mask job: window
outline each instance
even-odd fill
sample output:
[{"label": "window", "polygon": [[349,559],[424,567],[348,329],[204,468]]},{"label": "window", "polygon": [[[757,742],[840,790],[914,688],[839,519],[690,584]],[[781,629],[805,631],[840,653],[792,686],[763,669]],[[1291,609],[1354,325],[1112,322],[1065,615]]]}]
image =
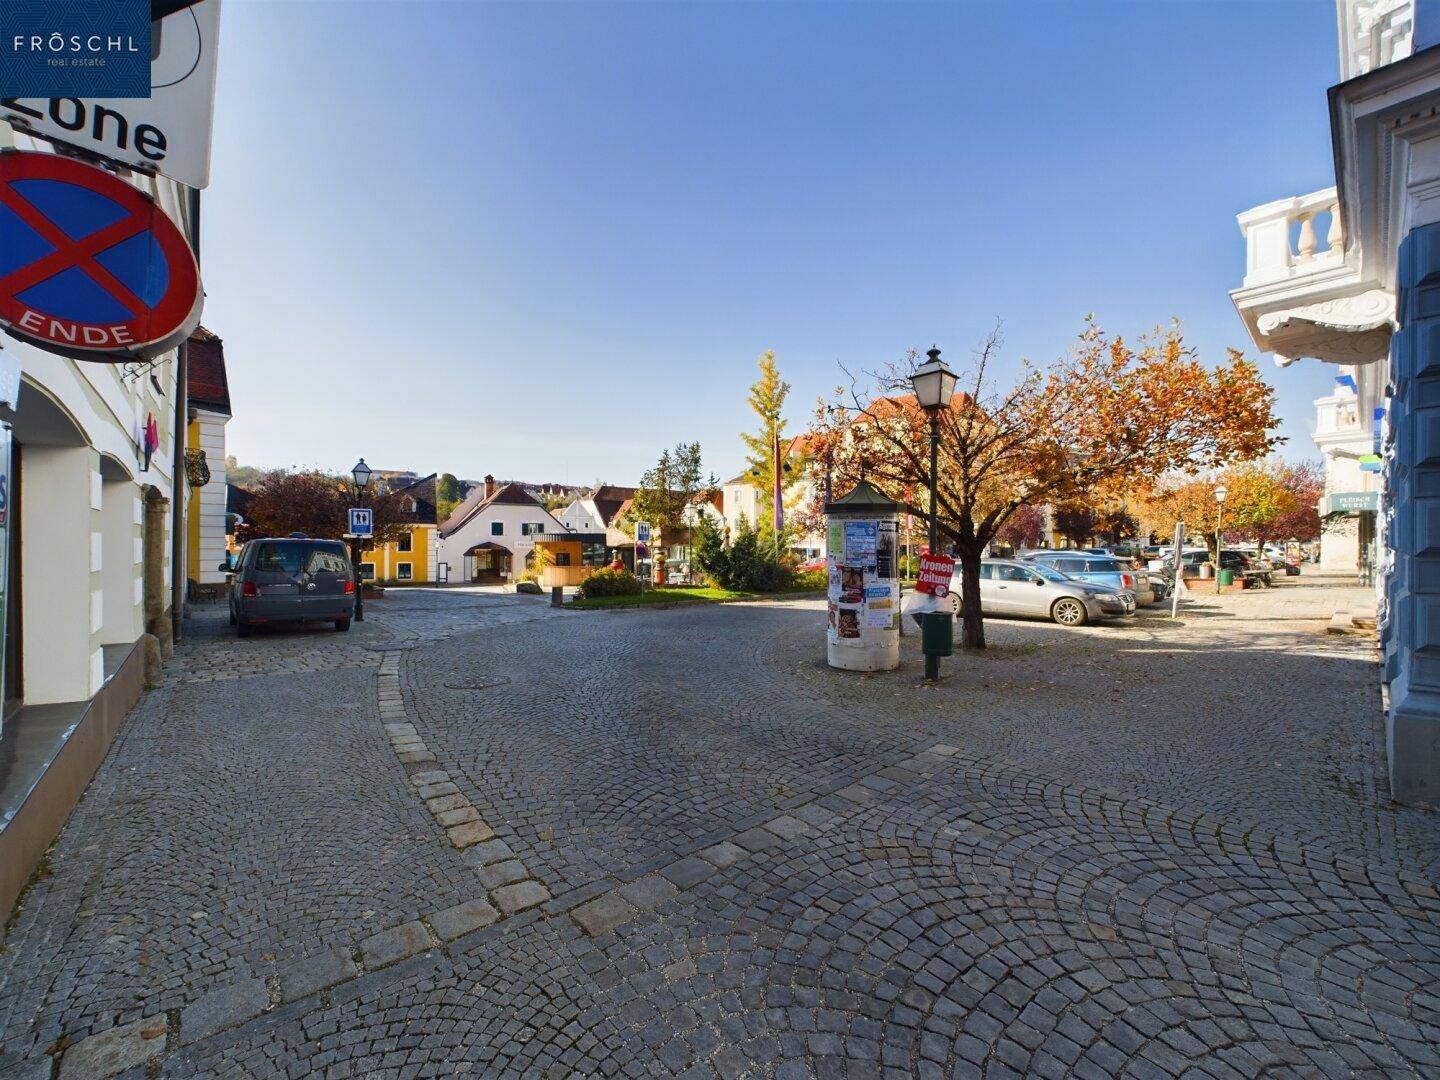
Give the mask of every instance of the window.
[{"label": "window", "polygon": [[582,542],[582,565],[593,567],[602,567],[609,564],[607,548],[603,542]]},{"label": "window", "polygon": [[397,542],[397,552],[406,553],[413,551],[413,541],[412,534],[407,531],[401,534]]},{"label": "window", "polygon": [[493,521],[491,524],[490,531],[492,536],[499,536],[504,535],[504,523],[501,521]]},{"label": "window", "polygon": [[360,566],[360,577],[364,580],[374,580],[375,576],[375,568],[373,564],[369,563],[362,563]]},{"label": "window", "polygon": [[567,551],[561,551],[554,554],[554,566],[568,566],[572,565],[571,560],[571,554]]},{"label": "window", "polygon": [[408,562],[400,562],[396,564],[396,576],[397,580],[412,580],[413,576],[412,571],[412,564]]},{"label": "window", "polygon": [[983,580],[993,580],[996,576],[996,568],[995,564],[987,563],[982,563],[979,573],[979,577]]},{"label": "window", "polygon": [[299,575],[304,561],[304,546],[298,543],[275,542],[262,544],[257,551],[255,561],[255,571],[266,573],[281,573],[291,575]]},{"label": "window", "polygon": [[307,564],[306,573],[313,574],[324,572],[349,576],[349,567],[346,559],[342,553],[334,550],[321,548],[313,551]]},{"label": "window", "polygon": [[527,536],[536,535],[543,532],[543,524],[538,522],[527,522],[521,524],[521,536]]},{"label": "window", "polygon": [[1022,567],[1006,564],[1002,564],[996,567],[998,580],[1013,582],[1023,582],[1031,580],[1029,573]]},{"label": "window", "polygon": [[1073,558],[1054,559],[1051,564],[1059,571],[1066,574],[1081,573],[1086,571],[1085,559]]}]

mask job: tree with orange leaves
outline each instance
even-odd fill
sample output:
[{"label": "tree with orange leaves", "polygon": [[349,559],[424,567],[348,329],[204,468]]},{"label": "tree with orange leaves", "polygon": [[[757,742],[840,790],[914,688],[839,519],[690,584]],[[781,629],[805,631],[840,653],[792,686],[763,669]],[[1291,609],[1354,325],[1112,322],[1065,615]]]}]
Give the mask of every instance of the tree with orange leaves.
[{"label": "tree with orange leaves", "polygon": [[[956,552],[961,566],[962,642],[967,649],[985,648],[979,593],[979,568],[984,549],[1022,504],[1103,503],[1173,473],[1193,473],[1263,456],[1278,443],[1273,389],[1263,382],[1256,367],[1233,349],[1226,363],[1212,369],[1200,362],[1175,325],[1131,345],[1089,320],[1068,355],[1043,368],[1024,360],[1014,386],[998,389],[994,370],[1000,339],[993,331],[959,371],[961,389],[941,413],[937,489],[939,530]],[[908,390],[916,353],[911,355],[852,381],[816,413],[812,460],[831,470],[837,492],[865,478],[922,519],[928,515],[929,420]]]}]

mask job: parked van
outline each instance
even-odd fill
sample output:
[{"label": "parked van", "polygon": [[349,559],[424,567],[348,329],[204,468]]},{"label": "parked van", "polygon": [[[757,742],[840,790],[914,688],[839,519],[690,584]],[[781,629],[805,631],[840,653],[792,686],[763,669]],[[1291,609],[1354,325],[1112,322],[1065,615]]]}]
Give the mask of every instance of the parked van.
[{"label": "parked van", "polygon": [[[233,569],[229,590],[230,621],[240,637],[247,637],[256,624],[290,621],[332,621],[337,631],[348,631],[355,606],[355,577],[346,546],[339,541],[302,538],[268,538],[253,540],[243,546]],[[230,571],[232,567],[222,564],[221,569]]]}]

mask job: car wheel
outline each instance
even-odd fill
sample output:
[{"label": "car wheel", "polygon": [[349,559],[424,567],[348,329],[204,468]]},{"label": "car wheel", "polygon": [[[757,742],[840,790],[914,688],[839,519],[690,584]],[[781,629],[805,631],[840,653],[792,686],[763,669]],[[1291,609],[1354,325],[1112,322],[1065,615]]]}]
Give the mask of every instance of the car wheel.
[{"label": "car wheel", "polygon": [[952,615],[958,617],[961,612],[961,601],[958,593],[952,591],[947,594],[946,601],[949,610]]},{"label": "car wheel", "polygon": [[350,629],[351,622],[351,618],[342,618],[334,620],[334,627],[337,632],[346,632]]},{"label": "car wheel", "polygon": [[241,638],[246,638],[250,636],[252,631],[251,623],[236,619],[236,628],[237,636]]},{"label": "car wheel", "polygon": [[1052,605],[1051,614],[1054,621],[1062,625],[1071,627],[1083,625],[1087,620],[1087,613],[1084,603],[1072,597],[1062,597]]}]

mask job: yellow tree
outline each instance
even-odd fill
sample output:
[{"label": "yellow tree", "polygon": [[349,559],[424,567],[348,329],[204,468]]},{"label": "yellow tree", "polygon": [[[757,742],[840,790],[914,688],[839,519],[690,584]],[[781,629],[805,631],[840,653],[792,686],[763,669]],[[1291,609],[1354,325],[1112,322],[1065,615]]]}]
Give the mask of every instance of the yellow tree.
[{"label": "yellow tree", "polygon": [[[1001,388],[993,370],[999,338],[993,332],[958,371],[961,387],[939,416],[938,527],[960,560],[964,646],[985,648],[979,597],[979,570],[982,551],[1022,504],[1108,503],[1132,486],[1147,486],[1173,472],[1193,473],[1265,455],[1277,442],[1273,389],[1261,380],[1257,368],[1232,349],[1227,362],[1213,369],[1204,365],[1184,343],[1177,325],[1132,344],[1089,321],[1069,354],[1043,368],[1025,361],[1014,384]],[[912,513],[925,518],[930,477],[928,419],[908,390],[914,353],[838,390],[835,402],[816,411],[814,456],[841,486],[867,478]]]}]

